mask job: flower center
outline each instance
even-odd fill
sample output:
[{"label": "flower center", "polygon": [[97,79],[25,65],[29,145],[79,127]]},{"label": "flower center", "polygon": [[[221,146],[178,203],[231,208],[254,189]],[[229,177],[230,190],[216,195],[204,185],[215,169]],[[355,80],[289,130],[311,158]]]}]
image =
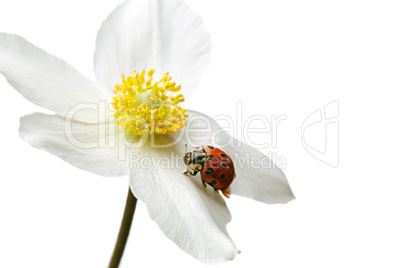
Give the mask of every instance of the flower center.
[{"label": "flower center", "polygon": [[185,120],[188,116],[184,109],[177,105],[184,101],[183,94],[176,94],[181,88],[180,84],[177,87],[175,82],[170,82],[172,78],[167,72],[163,78],[153,83],[153,75],[155,70],[154,69],[147,72],[148,80],[145,82],[145,69],[139,74],[134,70],[132,75],[125,77],[122,73],[122,84],[117,84],[113,91],[116,95],[113,99],[112,105],[115,110],[114,116],[118,125],[125,127],[127,132],[131,132],[138,136],[146,133],[166,134],[168,132],[175,132],[179,129],[187,125]]}]

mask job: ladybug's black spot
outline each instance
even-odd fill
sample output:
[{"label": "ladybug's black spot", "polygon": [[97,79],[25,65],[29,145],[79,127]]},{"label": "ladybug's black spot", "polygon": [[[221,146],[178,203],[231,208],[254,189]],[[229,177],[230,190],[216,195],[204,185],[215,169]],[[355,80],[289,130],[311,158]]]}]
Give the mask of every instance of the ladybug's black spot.
[{"label": "ladybug's black spot", "polygon": [[231,182],[234,180],[231,178],[230,181]]},{"label": "ladybug's black spot", "polygon": [[216,180],[212,180],[212,184],[216,185],[215,184],[218,182]]},{"label": "ladybug's black spot", "polygon": [[225,178],[225,174],[221,174],[220,177],[220,178],[224,179]]},{"label": "ladybug's black spot", "polygon": [[223,158],[227,159],[228,157],[224,154],[220,154]]},{"label": "ladybug's black spot", "polygon": [[210,174],[214,171],[213,168],[208,168],[205,172],[206,174]]},{"label": "ladybug's black spot", "polygon": [[214,159],[213,158],[213,156],[212,155],[208,155],[207,159],[210,160]]},{"label": "ladybug's black spot", "polygon": [[208,146],[210,150],[211,149],[216,149],[212,146]]},{"label": "ladybug's black spot", "polygon": [[227,169],[228,168],[225,164],[221,164],[220,167],[223,169]]}]

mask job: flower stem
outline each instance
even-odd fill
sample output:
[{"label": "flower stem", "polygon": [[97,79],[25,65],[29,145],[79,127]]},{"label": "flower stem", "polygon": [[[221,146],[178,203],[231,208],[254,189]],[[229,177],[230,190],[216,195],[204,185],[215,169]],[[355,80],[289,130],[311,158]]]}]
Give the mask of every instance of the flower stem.
[{"label": "flower stem", "polygon": [[115,268],[119,267],[120,261],[122,257],[130,230],[136,206],[137,200],[132,193],[130,188],[129,188],[126,202],[126,206],[124,212],[122,221],[118,236],[114,250],[111,260],[109,264],[109,268]]}]

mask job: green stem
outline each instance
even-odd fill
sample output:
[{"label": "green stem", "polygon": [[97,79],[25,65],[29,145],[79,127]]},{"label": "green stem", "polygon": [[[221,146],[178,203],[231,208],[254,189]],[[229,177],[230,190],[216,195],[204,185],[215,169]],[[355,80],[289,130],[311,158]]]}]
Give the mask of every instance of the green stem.
[{"label": "green stem", "polygon": [[119,267],[120,261],[124,252],[125,247],[130,230],[136,206],[137,200],[132,193],[130,188],[129,188],[127,197],[126,204],[120,229],[114,250],[111,260],[109,264],[109,268],[115,268]]}]

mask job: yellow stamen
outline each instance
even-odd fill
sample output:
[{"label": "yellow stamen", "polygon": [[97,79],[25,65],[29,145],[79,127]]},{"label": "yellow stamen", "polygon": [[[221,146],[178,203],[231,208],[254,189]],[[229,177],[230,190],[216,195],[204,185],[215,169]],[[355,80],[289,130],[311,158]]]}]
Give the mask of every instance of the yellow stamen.
[{"label": "yellow stamen", "polygon": [[154,69],[147,71],[148,81],[145,77],[146,73],[144,69],[140,74],[134,70],[132,75],[125,77],[122,73],[122,84],[117,84],[113,91],[116,95],[113,99],[112,105],[115,110],[114,116],[118,125],[125,127],[127,132],[132,132],[136,135],[142,135],[144,132],[160,134],[165,134],[168,132],[175,132],[179,129],[187,125],[185,120],[188,116],[184,109],[177,105],[185,100],[182,94],[172,95],[181,90],[180,84],[176,86],[176,82],[170,82],[172,78],[167,72],[162,79],[152,84],[153,79]]}]

